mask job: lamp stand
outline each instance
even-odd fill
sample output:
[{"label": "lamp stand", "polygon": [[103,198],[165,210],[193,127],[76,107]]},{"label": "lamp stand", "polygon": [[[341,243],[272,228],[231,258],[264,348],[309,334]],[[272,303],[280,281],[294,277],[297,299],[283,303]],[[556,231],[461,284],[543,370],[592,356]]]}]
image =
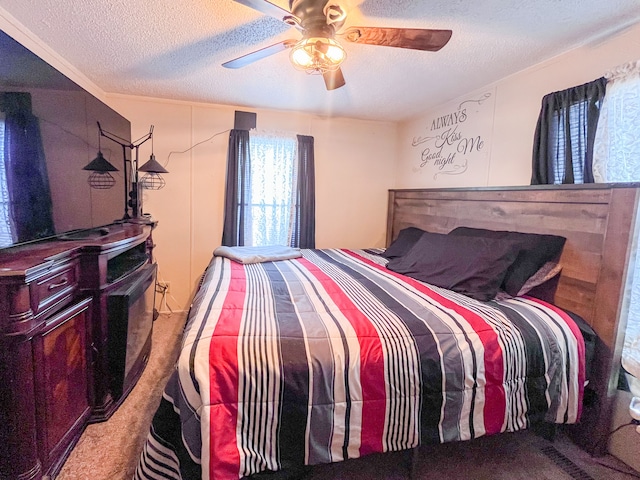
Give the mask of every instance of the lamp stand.
[{"label": "lamp stand", "polygon": [[121,144],[123,149],[124,169],[123,167],[124,183],[125,186],[124,191],[124,213],[123,220],[127,220],[131,218],[128,212],[128,188],[127,169],[126,150],[127,146],[125,145]]},{"label": "lamp stand", "polygon": [[[141,145],[152,138],[153,134],[153,125],[151,125],[149,132],[142,137],[133,142],[119,136],[110,132],[104,131],[101,127],[100,122],[97,122],[100,134],[101,135],[121,145],[123,150],[124,174],[124,200],[125,200],[123,221],[139,217],[140,203],[140,198],[138,186],[138,150]],[[131,160],[127,160],[126,153],[127,147],[133,152],[135,149],[135,154]],[[131,173],[129,179],[127,173],[127,162],[131,163]],[[129,213],[129,207],[131,207],[133,218]],[[132,183],[129,188],[129,181]]]}]

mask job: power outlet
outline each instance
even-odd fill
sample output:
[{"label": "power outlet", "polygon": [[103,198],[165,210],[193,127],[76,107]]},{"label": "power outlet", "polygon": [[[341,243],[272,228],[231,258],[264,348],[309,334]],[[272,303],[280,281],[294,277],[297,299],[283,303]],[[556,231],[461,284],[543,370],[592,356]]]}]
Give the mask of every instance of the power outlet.
[{"label": "power outlet", "polygon": [[156,292],[161,294],[166,295],[170,293],[170,282],[157,282]]},{"label": "power outlet", "polygon": [[170,294],[171,290],[171,283],[169,282],[165,282],[164,284],[166,289],[165,292],[167,295]]}]

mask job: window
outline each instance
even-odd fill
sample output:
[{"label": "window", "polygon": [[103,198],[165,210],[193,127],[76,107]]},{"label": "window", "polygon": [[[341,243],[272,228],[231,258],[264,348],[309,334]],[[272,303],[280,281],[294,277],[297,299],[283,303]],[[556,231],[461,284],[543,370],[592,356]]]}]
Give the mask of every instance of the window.
[{"label": "window", "polygon": [[297,145],[297,138],[254,133],[250,131],[250,158],[248,190],[247,200],[248,206],[246,218],[244,225],[245,231],[244,235],[245,245],[254,246],[277,245],[289,245],[293,230],[293,222],[294,218],[293,209],[295,200],[294,195],[294,183],[297,179],[296,162],[298,156]]},{"label": "window", "polygon": [[554,184],[593,183],[592,163],[594,142],[599,113],[605,90],[606,80],[602,78],[589,83],[546,95],[542,101],[542,106],[535,133],[533,155],[532,184]]},{"label": "window", "polygon": [[[574,183],[579,184],[584,183],[584,168],[586,156],[587,124],[586,120],[587,100],[582,100],[577,103],[569,105],[568,109],[561,108],[554,111],[552,127],[550,132],[551,146],[554,150],[552,157],[554,175],[553,184],[561,184],[565,183],[567,163],[572,166]],[[580,160],[567,162],[568,158]],[[567,155],[566,145],[570,149]]]},{"label": "window", "polygon": [[230,132],[227,171],[224,222],[222,244],[228,246],[251,246],[284,245],[303,248],[315,248],[315,190],[314,167],[314,137],[298,135],[275,135],[235,129]]},{"label": "window", "polygon": [[5,164],[5,121],[4,114],[0,113],[0,247],[11,245],[13,242],[11,227],[9,207],[10,203],[8,187]]}]

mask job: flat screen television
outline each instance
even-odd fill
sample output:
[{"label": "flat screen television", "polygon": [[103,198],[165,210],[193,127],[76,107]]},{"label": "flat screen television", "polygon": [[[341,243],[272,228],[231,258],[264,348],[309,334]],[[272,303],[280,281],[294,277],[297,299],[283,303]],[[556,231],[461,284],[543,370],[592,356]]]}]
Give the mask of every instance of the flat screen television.
[{"label": "flat screen television", "polygon": [[130,151],[104,137],[100,138],[100,148],[105,158],[119,170],[110,173],[116,182],[110,189],[92,189],[87,180],[92,172],[82,169],[96,157],[99,149],[99,121],[102,129],[131,142],[131,126],[129,121],[5,33],[0,30],[0,249],[73,232],[78,233],[105,226],[124,217],[127,201],[123,170],[129,167]]}]

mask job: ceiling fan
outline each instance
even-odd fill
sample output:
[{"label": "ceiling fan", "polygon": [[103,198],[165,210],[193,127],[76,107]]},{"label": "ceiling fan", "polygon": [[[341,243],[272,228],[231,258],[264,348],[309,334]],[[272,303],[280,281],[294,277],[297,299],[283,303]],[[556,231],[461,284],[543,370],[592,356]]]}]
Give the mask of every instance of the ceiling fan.
[{"label": "ceiling fan", "polygon": [[288,11],[266,0],[233,0],[239,3],[280,20],[289,25],[296,27],[302,34],[302,40],[288,39],[236,58],[223,64],[227,68],[240,68],[279,52],[290,49],[290,60],[296,68],[304,70],[308,73],[323,75],[327,90],[333,90],[345,86],[345,80],[340,66],[346,57],[346,53],[336,38],[356,43],[430,51],[437,51],[447,44],[452,34],[452,30],[370,27],[349,27],[341,31],[346,19],[346,12],[339,4],[332,0],[290,0]]}]

